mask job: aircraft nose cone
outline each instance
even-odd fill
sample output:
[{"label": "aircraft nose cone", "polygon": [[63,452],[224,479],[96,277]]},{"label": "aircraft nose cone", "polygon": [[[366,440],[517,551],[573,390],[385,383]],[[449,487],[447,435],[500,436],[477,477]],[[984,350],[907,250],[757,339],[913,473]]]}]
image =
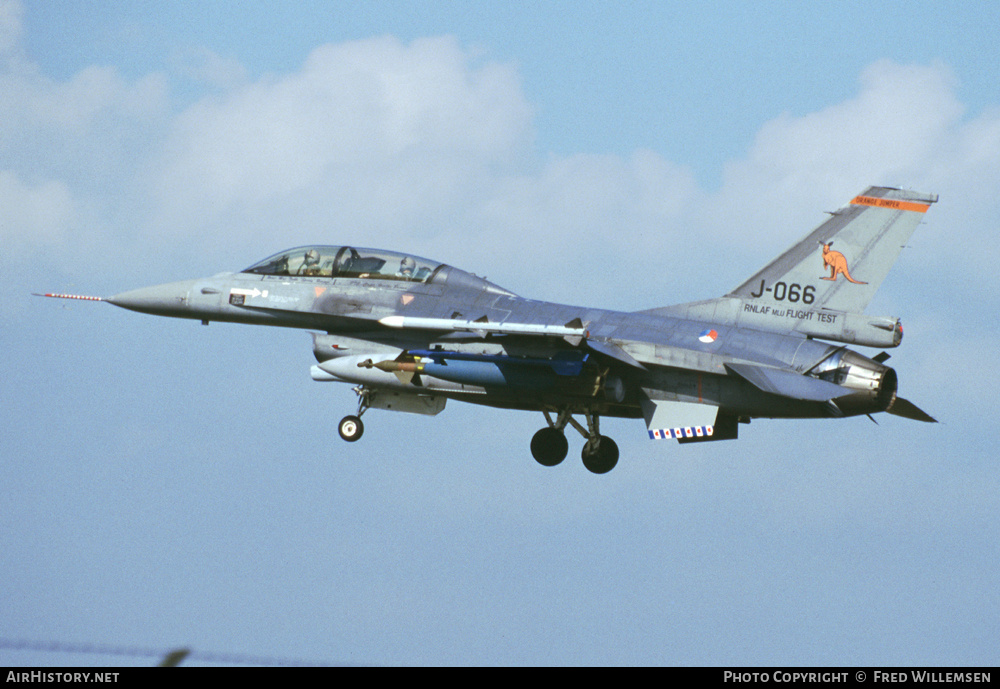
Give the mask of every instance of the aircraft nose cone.
[{"label": "aircraft nose cone", "polygon": [[115,295],[104,300],[120,307],[139,312],[157,315],[172,316],[186,316],[189,309],[189,294],[194,281],[183,281],[132,290]]}]

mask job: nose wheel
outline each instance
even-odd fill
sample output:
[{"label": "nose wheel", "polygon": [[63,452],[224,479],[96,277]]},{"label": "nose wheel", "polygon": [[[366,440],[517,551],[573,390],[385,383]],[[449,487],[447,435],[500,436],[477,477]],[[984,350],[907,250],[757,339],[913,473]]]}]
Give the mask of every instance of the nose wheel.
[{"label": "nose wheel", "polygon": [[338,427],[338,432],[342,439],[348,442],[354,442],[358,440],[362,437],[364,431],[364,427],[363,423],[359,417],[354,415],[348,415],[341,420]]}]

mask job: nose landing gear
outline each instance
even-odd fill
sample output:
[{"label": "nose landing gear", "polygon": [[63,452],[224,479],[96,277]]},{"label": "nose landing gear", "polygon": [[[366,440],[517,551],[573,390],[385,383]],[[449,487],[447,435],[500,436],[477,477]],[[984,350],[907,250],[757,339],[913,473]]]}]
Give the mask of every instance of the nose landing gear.
[{"label": "nose landing gear", "polygon": [[356,415],[349,415],[344,417],[340,422],[338,426],[338,431],[341,438],[348,442],[354,442],[358,440],[362,437],[364,430],[364,425],[360,418],[369,407],[369,397],[370,391],[362,386],[353,389],[359,398],[358,410]]}]

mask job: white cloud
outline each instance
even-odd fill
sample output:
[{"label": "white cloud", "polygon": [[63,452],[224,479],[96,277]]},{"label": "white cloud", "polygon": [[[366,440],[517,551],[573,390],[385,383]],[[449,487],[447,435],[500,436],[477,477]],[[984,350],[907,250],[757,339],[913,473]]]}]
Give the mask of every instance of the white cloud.
[{"label": "white cloud", "polygon": [[765,125],[758,134],[748,161],[769,177],[802,178],[816,182],[828,181],[833,175],[851,181],[865,175],[880,179],[891,179],[901,175],[910,178],[940,151],[941,134],[957,123],[964,109],[954,96],[954,78],[944,66],[900,65],[890,61],[880,61],[866,68],[860,78],[862,88],[856,97],[818,112],[796,117],[786,114]]},{"label": "white cloud", "polygon": [[10,171],[0,171],[0,242],[4,247],[4,252],[14,254],[20,251],[26,251],[19,259],[29,263],[38,261],[38,249],[54,246],[65,241],[76,210],[71,194],[65,184],[57,181],[49,181],[34,185],[27,184]]},{"label": "white cloud", "polygon": [[445,205],[458,203],[459,192],[492,168],[506,166],[523,155],[531,139],[530,112],[512,67],[488,63],[479,66],[450,38],[416,40],[408,46],[390,37],[316,48],[298,73],[269,77],[193,104],[173,124],[157,187],[164,216],[211,224],[233,211],[268,212],[268,206],[282,206],[294,216],[310,215],[312,205],[324,209],[330,218],[365,224],[364,216],[384,221],[409,215],[412,223]]},{"label": "white cloud", "polygon": [[135,118],[144,119],[159,116],[166,104],[166,85],[162,74],[151,74],[131,84],[124,80],[115,68],[91,66],[84,69],[65,82],[58,82],[41,75],[32,65],[20,65],[0,73],[0,89],[4,96],[0,109],[0,114],[9,127],[1,136],[0,143],[6,146],[15,145],[18,135],[33,135],[40,131],[63,138],[95,134],[95,127],[107,125],[101,118]]},{"label": "white cloud", "polygon": [[[771,218],[801,219],[800,215],[785,212],[804,203],[813,208],[818,198],[832,210],[871,183],[914,188],[929,180],[928,170],[935,165],[950,132],[960,126],[963,109],[954,96],[955,79],[945,66],[901,65],[883,60],[867,67],[860,77],[861,87],[857,96],[819,111],[799,116],[785,113],[761,127],[747,156],[727,164],[718,206],[758,214],[771,207]],[[731,223],[740,215],[729,213],[719,218]]]},{"label": "white cloud", "polygon": [[55,81],[39,73],[35,66],[20,63],[0,72],[0,154],[5,166],[25,179],[59,179],[77,196],[91,196],[97,205],[106,205],[110,199],[122,200],[124,190],[141,183],[138,170],[147,164],[150,149],[156,146],[168,103],[165,77],[160,74],[151,74],[132,82],[125,80],[113,67],[88,67],[66,81]]}]

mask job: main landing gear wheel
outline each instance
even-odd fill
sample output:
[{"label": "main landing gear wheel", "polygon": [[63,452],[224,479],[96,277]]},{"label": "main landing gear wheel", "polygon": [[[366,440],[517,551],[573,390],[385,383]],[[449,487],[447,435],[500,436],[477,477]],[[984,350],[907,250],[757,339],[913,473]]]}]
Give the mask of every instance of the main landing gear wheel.
[{"label": "main landing gear wheel", "polygon": [[612,470],[617,464],[619,457],[618,445],[610,438],[600,434],[599,425],[599,416],[591,410],[582,410],[578,412],[584,414],[587,424],[586,428],[573,418],[571,409],[565,408],[559,411],[557,420],[553,421],[550,413],[556,409],[542,409],[549,426],[536,432],[531,441],[532,456],[543,466],[554,466],[562,462],[568,452],[568,443],[563,432],[567,425],[571,426],[579,432],[586,440],[582,453],[582,459],[585,466],[592,473],[603,474]]},{"label": "main landing gear wheel", "polygon": [[364,431],[364,426],[361,420],[358,416],[348,415],[341,420],[338,427],[338,431],[342,439],[349,442],[354,442],[360,439]]},{"label": "main landing gear wheel", "polygon": [[553,427],[547,427],[538,431],[531,440],[531,452],[536,461],[543,466],[555,466],[562,462],[568,452],[568,442],[563,432]]},{"label": "main landing gear wheel", "polygon": [[596,446],[594,440],[589,440],[585,443],[582,453],[582,459],[586,468],[594,474],[603,474],[609,472],[616,466],[619,458],[619,450],[617,444],[610,438],[606,436],[598,436]]}]

